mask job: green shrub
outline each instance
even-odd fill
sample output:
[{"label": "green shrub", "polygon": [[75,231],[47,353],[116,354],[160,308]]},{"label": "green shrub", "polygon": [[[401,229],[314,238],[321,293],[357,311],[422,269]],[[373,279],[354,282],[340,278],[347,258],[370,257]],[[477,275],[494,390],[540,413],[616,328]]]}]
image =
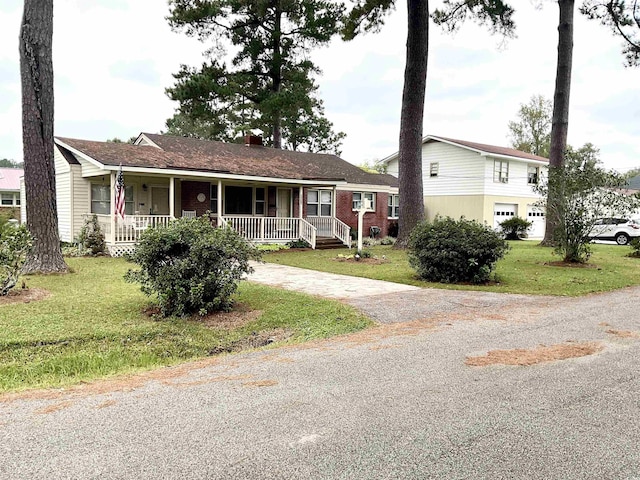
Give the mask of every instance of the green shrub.
[{"label": "green shrub", "polygon": [[487,226],[474,221],[470,221],[463,218],[457,221],[449,217],[443,218],[437,217],[433,222],[421,222],[411,233],[409,244],[409,261],[411,266],[417,270],[419,276],[425,280],[446,283],[455,283],[462,282],[483,283],[489,280],[492,271],[497,261],[504,256],[509,247],[505,240],[497,233]]},{"label": "green shrub", "polygon": [[630,246],[632,250],[628,255],[630,257],[634,257],[639,258],[640,256],[640,237],[635,237],[637,238],[632,239],[630,243]]},{"label": "green shrub", "polygon": [[384,237],[380,240],[380,245],[394,245],[396,242],[396,237],[390,236],[391,235]]},{"label": "green shrub", "polygon": [[287,243],[286,246],[289,248],[310,248],[311,246],[307,241],[300,239],[296,240],[294,240]]},{"label": "green shrub", "polygon": [[94,256],[105,252],[106,245],[105,240],[105,236],[98,221],[97,215],[94,215],[87,217],[77,237],[76,241],[81,248],[79,249],[84,253],[88,253]]},{"label": "green shrub", "polygon": [[517,216],[513,216],[499,224],[506,239],[509,240],[520,240],[522,236],[526,234],[528,229],[534,224],[524,219]]},{"label": "green shrub", "polygon": [[167,227],[151,228],[143,232],[134,253],[128,258],[139,265],[140,271],[129,270],[125,277],[127,281],[141,283],[141,291],[147,295],[156,294],[162,314],[166,316],[174,315],[184,316],[196,313],[204,315],[210,312],[222,310],[227,311],[232,307],[232,298],[242,277],[252,271],[248,260],[260,258],[259,251],[230,228],[214,228],[205,216],[195,219],[179,219],[170,223]]},{"label": "green shrub", "polygon": [[287,244],[261,244],[256,247],[259,251],[265,253],[290,249],[291,247]]},{"label": "green shrub", "polygon": [[0,223],[0,295],[5,296],[17,285],[21,269],[26,259],[26,257],[32,245],[32,238],[25,225],[17,226],[7,222]]}]

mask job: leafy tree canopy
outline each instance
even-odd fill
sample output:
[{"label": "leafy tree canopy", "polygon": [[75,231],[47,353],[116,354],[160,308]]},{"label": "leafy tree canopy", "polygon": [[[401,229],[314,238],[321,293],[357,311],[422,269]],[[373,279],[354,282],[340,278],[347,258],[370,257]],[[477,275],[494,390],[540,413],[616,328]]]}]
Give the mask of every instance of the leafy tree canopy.
[{"label": "leafy tree canopy", "polygon": [[[318,86],[313,78],[320,70],[306,57],[309,48],[326,44],[338,31],[344,8],[343,4],[322,0],[260,0],[249,2],[234,0],[170,0],[170,14],[168,18],[171,27],[213,45],[206,53],[207,59],[199,68],[182,65],[179,72],[174,75],[176,83],[166,90],[169,97],[180,103],[176,113],[167,123],[169,133],[227,141],[232,141],[250,130],[262,130],[266,144],[281,148],[336,152],[344,135],[333,131],[333,125],[326,119],[322,102],[317,96]],[[230,46],[233,53],[232,59],[225,61],[226,51]]]},{"label": "leafy tree canopy", "polygon": [[0,160],[0,168],[15,168],[17,169],[25,167],[23,162],[17,162],[13,160],[4,158]]},{"label": "leafy tree canopy", "polygon": [[136,140],[138,137],[136,136],[132,136],[134,137],[130,137],[128,140],[124,141],[121,139],[117,137],[115,137],[111,139],[107,139],[107,142],[110,143],[126,143],[133,144]]},{"label": "leafy tree canopy", "polygon": [[517,121],[510,121],[508,125],[510,133],[512,147],[519,150],[548,158],[549,154],[550,144],[551,125],[553,105],[551,101],[540,95],[533,95],[528,104],[520,104]]},{"label": "leafy tree canopy", "polygon": [[612,32],[623,39],[623,52],[628,66],[636,66],[640,65],[640,0],[632,0],[627,2],[624,0],[585,0],[580,10],[584,14],[589,18],[600,21],[603,25],[611,29]]},{"label": "leafy tree canopy", "polygon": [[373,173],[387,173],[387,165],[382,163],[377,160],[370,161],[366,160],[358,165],[358,167],[366,172]]}]

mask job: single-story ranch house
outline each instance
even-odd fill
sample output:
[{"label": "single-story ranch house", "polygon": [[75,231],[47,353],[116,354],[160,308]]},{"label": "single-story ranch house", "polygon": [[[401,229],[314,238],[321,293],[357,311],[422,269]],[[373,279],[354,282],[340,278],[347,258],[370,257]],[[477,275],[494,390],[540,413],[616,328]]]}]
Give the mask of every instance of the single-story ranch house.
[{"label": "single-story ranch house", "polygon": [[[537,206],[542,197],[533,190],[548,169],[548,159],[510,148],[435,136],[427,135],[422,140],[422,163],[425,215],[430,221],[437,215],[459,218],[463,216],[497,228],[499,223],[513,216],[519,216],[533,223],[529,233],[529,238],[543,238],[545,229],[544,209]],[[381,161],[386,165],[390,174],[398,176],[398,154],[394,153]]]},{"label": "single-story ranch house", "polygon": [[3,217],[19,219],[19,211],[21,202],[20,189],[20,179],[24,174],[23,169],[5,168],[0,168],[0,211]]},{"label": "single-story ranch house", "polygon": [[[96,214],[104,231],[109,249],[114,256],[132,249],[141,232],[149,226],[162,225],[174,218],[197,216],[210,212],[216,225],[229,225],[253,242],[272,243],[303,239],[315,247],[324,242],[337,242],[350,246],[350,230],[357,227],[357,210],[363,202],[371,207],[364,217],[364,234],[368,235],[372,226],[379,227],[381,236],[385,236],[398,215],[398,194],[397,179],[390,175],[368,173],[334,155],[297,152],[264,147],[260,137],[246,136],[244,145],[155,134],[141,133],[134,144],[92,141],[55,137],[55,169],[60,238],[68,243],[74,240],[89,214]],[[114,215],[116,175],[121,167],[124,175],[126,216],[124,221]]]}]

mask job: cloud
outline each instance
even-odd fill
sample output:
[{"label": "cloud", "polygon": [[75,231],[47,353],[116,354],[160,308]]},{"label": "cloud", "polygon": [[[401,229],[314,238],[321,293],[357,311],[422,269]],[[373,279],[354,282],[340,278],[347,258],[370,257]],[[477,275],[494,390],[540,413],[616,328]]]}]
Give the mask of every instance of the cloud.
[{"label": "cloud", "polygon": [[160,84],[160,75],[153,60],[149,59],[128,61],[121,60],[109,66],[109,73],[113,77],[149,85],[155,86]]}]

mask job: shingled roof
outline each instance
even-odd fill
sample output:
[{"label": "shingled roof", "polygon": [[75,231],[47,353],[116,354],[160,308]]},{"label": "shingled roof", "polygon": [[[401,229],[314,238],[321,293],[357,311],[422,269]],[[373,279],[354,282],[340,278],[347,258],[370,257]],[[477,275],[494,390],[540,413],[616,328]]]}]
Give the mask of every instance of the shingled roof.
[{"label": "shingled roof", "polygon": [[434,136],[428,136],[426,141],[424,143],[428,142],[429,140],[433,141],[438,139],[463,146],[489,154],[503,155],[537,161],[548,162],[547,158],[510,148],[478,143],[444,137]]},{"label": "shingled roof", "polygon": [[61,143],[81,152],[104,165],[111,166],[138,167],[208,172],[260,177],[302,180],[345,181],[349,183],[391,186],[397,186],[397,180],[393,176],[368,173],[334,155],[288,151],[253,145],[249,146],[237,144],[173,136],[144,133],[156,146],[91,141],[57,137]]}]

